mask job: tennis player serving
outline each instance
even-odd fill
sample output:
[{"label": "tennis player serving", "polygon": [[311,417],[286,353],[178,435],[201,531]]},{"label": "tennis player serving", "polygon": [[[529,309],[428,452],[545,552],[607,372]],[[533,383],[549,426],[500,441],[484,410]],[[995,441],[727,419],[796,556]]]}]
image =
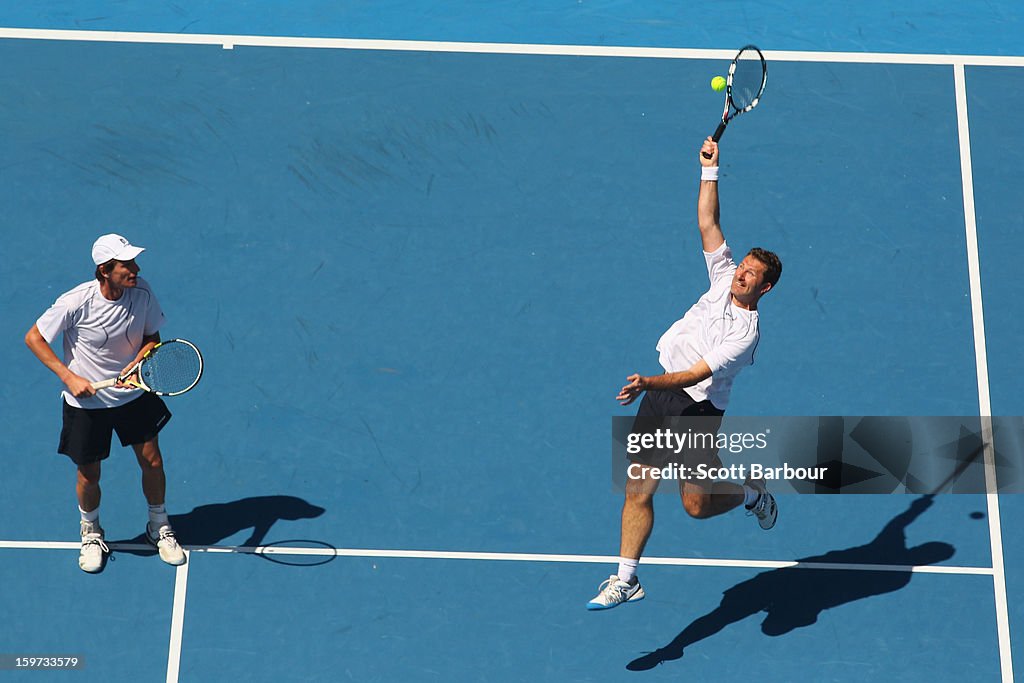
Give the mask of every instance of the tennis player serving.
[{"label": "tennis player serving", "polygon": [[[79,564],[82,570],[92,573],[102,570],[108,549],[99,520],[101,462],[109,456],[113,431],[117,433],[122,446],[131,446],[142,471],[142,489],[150,508],[146,536],[167,564],[182,565],[186,558],[169,523],[165,505],[166,480],[157,435],[172,415],[158,395],[120,383],[97,391],[91,383],[122,376],[160,342],[159,331],[164,322],[164,314],[148,283],[138,275],[140,269],[135,259],[143,250],[117,234],[106,234],[95,241],[92,250],[96,278],[66,292],[36,321],[24,338],[30,350],[63,381],[63,425],[57,451],[70,457],[77,467],[76,490],[81,521],[81,545]],[[64,360],[60,361],[50,344],[62,333]]]},{"label": "tennis player serving", "polygon": [[[630,375],[617,398],[624,406],[643,396],[633,428],[649,418],[691,417],[702,418],[717,431],[728,402],[733,381],[742,368],[752,364],[759,340],[758,301],[777,284],[783,267],[774,252],[753,248],[737,266],[720,227],[718,180],[719,145],[709,136],[698,155],[702,168],[697,207],[698,223],[710,287],[691,308],[663,334],[657,345],[664,374],[652,376]],[[663,467],[669,454],[662,451],[645,451],[632,456],[621,517],[620,557],[617,572],[602,583],[598,594],[586,605],[589,610],[601,610],[643,599],[644,592],[635,573],[654,524],[653,496],[660,481],[651,475],[652,469]],[[777,517],[776,501],[760,481],[747,481],[743,486],[726,481],[680,479],[679,486],[683,507],[690,516],[701,519],[715,516],[744,505],[757,519],[763,530],[773,528]],[[722,466],[715,447],[690,449],[675,457],[684,458],[687,466]]]}]

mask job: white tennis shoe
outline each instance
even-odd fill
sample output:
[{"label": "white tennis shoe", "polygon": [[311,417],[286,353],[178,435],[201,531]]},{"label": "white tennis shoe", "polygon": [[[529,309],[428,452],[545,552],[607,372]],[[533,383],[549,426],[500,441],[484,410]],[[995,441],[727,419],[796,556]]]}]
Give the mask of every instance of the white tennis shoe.
[{"label": "white tennis shoe", "polygon": [[79,560],[80,569],[89,573],[97,573],[103,568],[105,556],[110,551],[104,540],[104,532],[97,522],[91,522],[81,521],[81,546]]},{"label": "white tennis shoe", "polygon": [[634,585],[622,580],[618,576],[613,574],[599,586],[599,593],[585,606],[589,610],[601,610],[613,608],[623,603],[641,600],[646,596],[638,580]]},{"label": "white tennis shoe", "polygon": [[767,489],[763,483],[759,481],[749,481],[748,484],[759,491],[759,496],[752,507],[747,511],[757,517],[760,527],[765,530],[770,530],[775,526],[778,515],[778,509],[776,501],[774,497]]},{"label": "white tennis shoe", "polygon": [[146,536],[148,542],[156,547],[161,558],[166,563],[174,566],[178,566],[184,564],[186,560],[184,552],[177,540],[173,529],[168,525],[162,525],[158,530],[154,531],[152,523],[147,523]]}]

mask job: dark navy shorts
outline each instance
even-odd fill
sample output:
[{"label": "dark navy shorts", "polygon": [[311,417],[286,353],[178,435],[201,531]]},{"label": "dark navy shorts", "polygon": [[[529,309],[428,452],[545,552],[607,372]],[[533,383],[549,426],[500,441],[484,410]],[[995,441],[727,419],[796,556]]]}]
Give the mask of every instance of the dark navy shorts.
[{"label": "dark navy shorts", "polygon": [[84,409],[72,406],[63,401],[63,424],[58,449],[59,453],[67,455],[78,465],[90,464],[107,458],[110,454],[112,435],[116,432],[123,447],[144,443],[153,439],[170,419],[171,414],[162,399],[153,394],[144,393],[139,397],[126,404],[110,408]]},{"label": "dark navy shorts", "polygon": [[659,468],[671,464],[684,464],[690,467],[703,463],[710,464],[716,462],[718,451],[715,441],[725,411],[717,409],[709,400],[695,401],[685,390],[647,390],[642,398],[632,429],[633,434],[652,433],[656,431],[669,429],[676,434],[689,437],[689,444],[684,448],[675,447],[666,449],[646,448],[628,456],[631,462]]}]

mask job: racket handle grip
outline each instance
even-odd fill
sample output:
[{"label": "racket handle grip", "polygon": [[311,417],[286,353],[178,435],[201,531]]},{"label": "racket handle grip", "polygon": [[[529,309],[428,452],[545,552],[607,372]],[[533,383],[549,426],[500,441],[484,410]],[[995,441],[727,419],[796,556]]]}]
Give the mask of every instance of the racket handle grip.
[{"label": "racket handle grip", "polygon": [[115,386],[119,380],[115,378],[96,382],[92,383],[91,385],[94,390],[99,390]]},{"label": "racket handle grip", "polygon": [[[712,136],[712,140],[717,143],[723,135],[727,125],[726,121],[722,121],[717,128],[715,132]],[[703,157],[710,160],[713,156],[707,153],[702,153]]]},{"label": "racket handle grip", "polygon": [[712,136],[712,140],[717,143],[720,139],[724,133],[727,125],[726,121],[723,120],[717,128],[715,132]]}]

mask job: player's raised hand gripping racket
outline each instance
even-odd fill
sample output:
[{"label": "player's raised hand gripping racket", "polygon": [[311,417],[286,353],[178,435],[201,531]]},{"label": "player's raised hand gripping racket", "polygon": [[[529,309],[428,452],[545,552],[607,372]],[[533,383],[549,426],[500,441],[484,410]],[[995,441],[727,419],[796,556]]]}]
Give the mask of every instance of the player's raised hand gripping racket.
[{"label": "player's raised hand gripping racket", "polygon": [[92,387],[97,390],[111,387],[119,384],[131,386],[162,396],[176,396],[184,393],[196,386],[202,376],[203,362],[199,349],[191,342],[181,339],[173,339],[158,344],[148,351],[142,359],[119,377],[98,382],[92,383]]},{"label": "player's raised hand gripping racket", "polygon": [[[728,73],[725,105],[721,121],[712,137],[713,141],[718,142],[725,131],[727,125],[738,115],[751,110],[758,104],[766,83],[767,71],[766,62],[760,50],[755,45],[747,45],[741,49],[730,65]],[[704,153],[705,158],[711,158],[710,154]]]}]

